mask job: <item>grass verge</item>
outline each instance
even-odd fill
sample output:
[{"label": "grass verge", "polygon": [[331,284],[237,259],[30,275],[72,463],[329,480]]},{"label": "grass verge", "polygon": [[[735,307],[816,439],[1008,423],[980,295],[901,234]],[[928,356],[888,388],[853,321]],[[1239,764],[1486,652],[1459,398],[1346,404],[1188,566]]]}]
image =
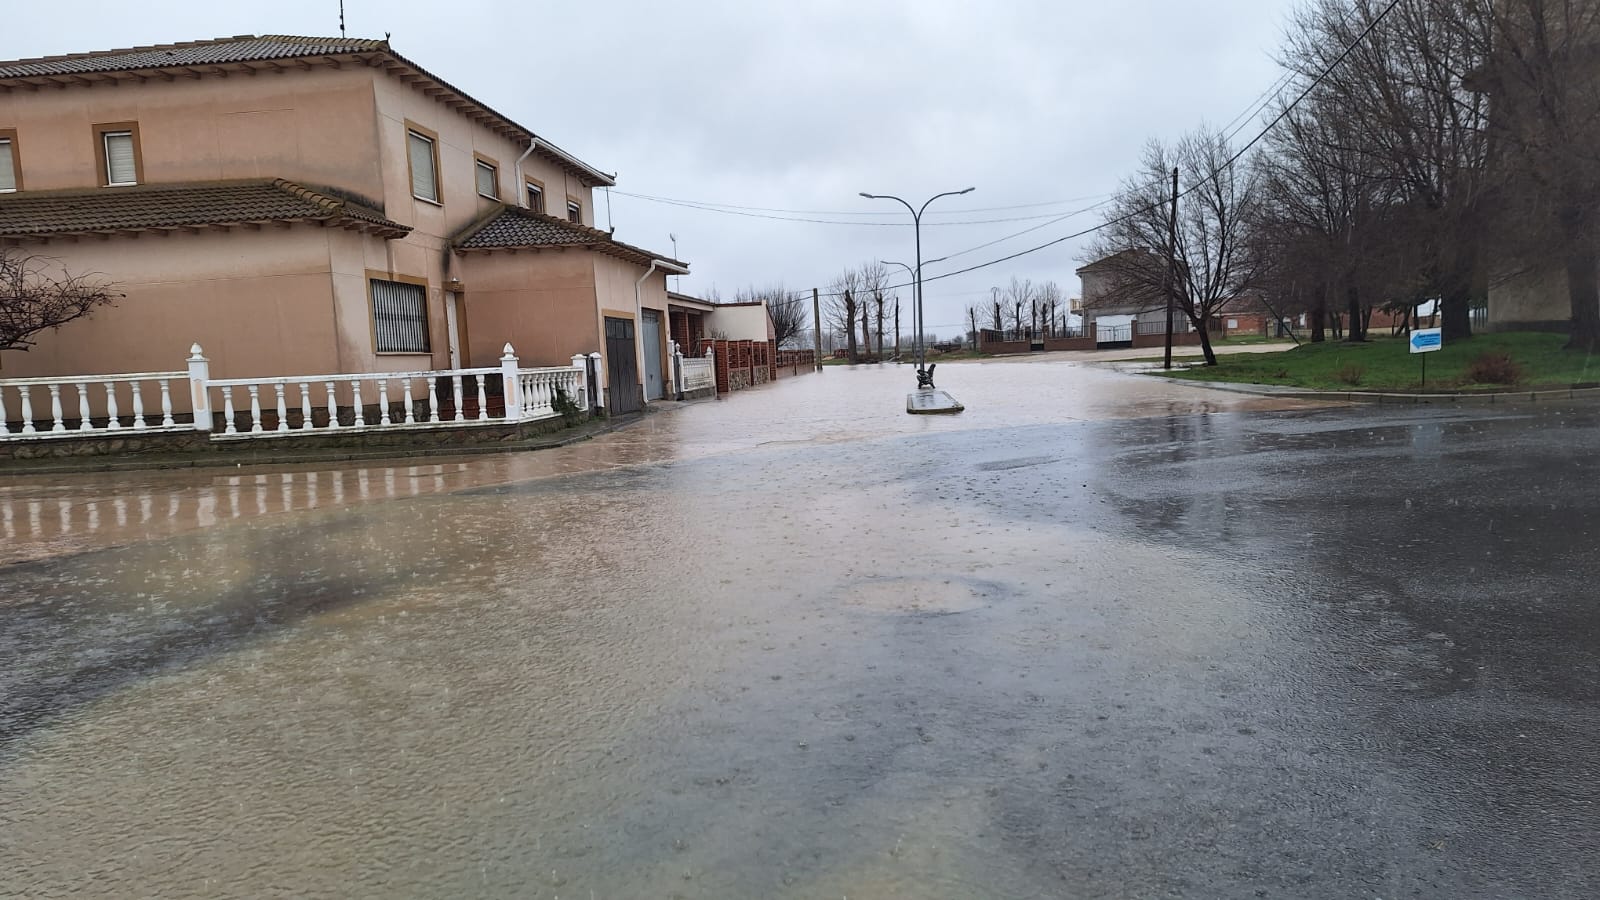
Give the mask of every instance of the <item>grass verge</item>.
[{"label": "grass verge", "polygon": [[[1421,355],[1409,354],[1405,339],[1384,337],[1358,345],[1340,342],[1308,343],[1280,353],[1239,354],[1222,357],[1217,365],[1159,374],[1188,380],[1279,385],[1321,390],[1418,391],[1421,387]],[[1562,349],[1567,339],[1562,335],[1538,333],[1504,333],[1481,335],[1465,341],[1447,343],[1441,350],[1428,354],[1426,391],[1476,391],[1503,390],[1509,387],[1553,387],[1600,382],[1600,357]],[[1521,372],[1514,384],[1484,384],[1469,374],[1475,360],[1500,353],[1514,360]]]}]

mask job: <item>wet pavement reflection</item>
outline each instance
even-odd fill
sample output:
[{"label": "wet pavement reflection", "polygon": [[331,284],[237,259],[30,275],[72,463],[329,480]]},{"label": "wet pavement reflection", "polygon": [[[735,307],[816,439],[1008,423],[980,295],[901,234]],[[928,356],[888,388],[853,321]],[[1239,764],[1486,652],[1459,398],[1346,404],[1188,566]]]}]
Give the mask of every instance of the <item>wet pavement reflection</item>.
[{"label": "wet pavement reflection", "polygon": [[1033,364],[941,366],[941,383],[969,407],[959,418],[905,416],[905,369],[835,370],[653,415],[624,430],[560,450],[436,461],[4,479],[0,489],[0,896],[638,897],[1211,897],[1594,896],[1599,718],[1593,552],[1598,416],[1585,407],[1407,410],[1321,406],[1205,391],[1080,366]]}]

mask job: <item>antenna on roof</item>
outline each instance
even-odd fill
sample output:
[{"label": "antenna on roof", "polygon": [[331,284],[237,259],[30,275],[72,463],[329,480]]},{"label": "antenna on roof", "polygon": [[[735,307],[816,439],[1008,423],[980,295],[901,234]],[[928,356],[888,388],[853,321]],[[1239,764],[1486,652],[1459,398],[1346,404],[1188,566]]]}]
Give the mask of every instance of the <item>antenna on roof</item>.
[{"label": "antenna on roof", "polygon": [[346,35],[344,8],[344,4],[343,0],[340,0],[339,5],[339,24],[340,34],[343,39]]}]

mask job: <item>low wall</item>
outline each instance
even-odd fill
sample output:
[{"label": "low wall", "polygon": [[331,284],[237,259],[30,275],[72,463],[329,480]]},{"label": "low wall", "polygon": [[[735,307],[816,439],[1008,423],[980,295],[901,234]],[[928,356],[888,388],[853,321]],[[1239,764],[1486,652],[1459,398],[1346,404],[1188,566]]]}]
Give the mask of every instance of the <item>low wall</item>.
[{"label": "low wall", "polygon": [[1045,351],[1067,351],[1090,350],[1096,349],[1096,342],[1093,336],[1076,338],[1044,338],[1044,347]]},{"label": "low wall", "polygon": [[[1131,347],[1138,348],[1164,348],[1166,340],[1165,332],[1149,334],[1134,333]],[[1201,346],[1200,336],[1198,332],[1174,332],[1173,337],[1173,346]]]},{"label": "low wall", "polygon": [[367,431],[321,430],[303,434],[293,432],[269,437],[188,431],[113,434],[102,432],[48,439],[0,441],[0,461],[158,455],[224,457],[231,454],[291,454],[336,450],[392,450],[396,456],[404,456],[407,452],[456,447],[486,447],[513,443],[568,428],[561,417],[526,423],[495,423],[461,427],[395,426]]},{"label": "low wall", "polygon": [[1031,341],[994,341],[979,339],[979,351],[983,353],[996,354],[1022,354],[1031,352]]}]

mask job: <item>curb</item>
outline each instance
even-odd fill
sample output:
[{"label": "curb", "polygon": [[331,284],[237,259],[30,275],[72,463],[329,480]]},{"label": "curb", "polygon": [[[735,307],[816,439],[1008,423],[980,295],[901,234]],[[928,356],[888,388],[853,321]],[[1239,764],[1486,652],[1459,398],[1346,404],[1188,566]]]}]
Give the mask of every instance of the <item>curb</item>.
[{"label": "curb", "polygon": [[649,412],[638,412],[607,418],[602,425],[555,439],[518,442],[419,448],[412,450],[390,447],[367,450],[307,451],[274,454],[269,451],[258,453],[207,454],[190,457],[141,458],[137,457],[64,457],[38,461],[26,460],[0,462],[0,479],[14,475],[41,475],[98,472],[144,471],[328,463],[374,460],[394,460],[536,451],[565,447],[613,432],[642,420]]},{"label": "curb", "polygon": [[1322,391],[1283,389],[1270,385],[1198,381],[1190,379],[1168,378],[1170,383],[1258,396],[1292,399],[1333,401],[1387,405],[1446,403],[1469,405],[1489,405],[1574,399],[1600,398],[1600,388],[1562,388],[1526,391],[1503,391],[1472,393],[1414,393],[1347,391]]}]

